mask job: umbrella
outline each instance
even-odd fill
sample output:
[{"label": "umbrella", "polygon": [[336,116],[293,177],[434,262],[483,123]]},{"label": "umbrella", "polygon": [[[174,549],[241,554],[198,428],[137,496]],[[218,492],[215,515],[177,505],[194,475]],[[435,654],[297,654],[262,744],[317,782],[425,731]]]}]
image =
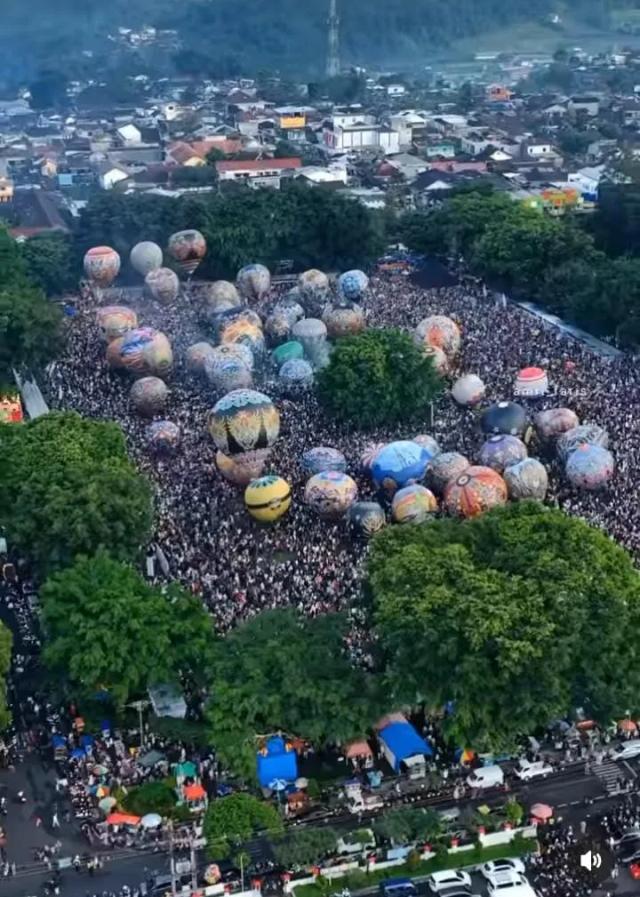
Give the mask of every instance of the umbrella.
[{"label": "umbrella", "polygon": [[106,775],[108,772],[108,768],[101,764],[96,764],[93,768],[93,774],[99,776]]},{"label": "umbrella", "polygon": [[85,758],[86,756],[85,750],[82,748],[76,748],[71,752],[71,757],[75,759]]},{"label": "umbrella", "polygon": [[108,787],[103,785],[99,785],[96,789],[96,796],[99,798],[103,798],[109,795],[110,791]]},{"label": "umbrella", "polygon": [[536,803],[531,808],[531,815],[542,821],[546,821],[553,817],[553,808],[547,804],[541,803]]},{"label": "umbrella", "polygon": [[617,725],[619,730],[622,732],[636,732],[638,727],[634,721],[630,719],[624,719],[619,721]]},{"label": "umbrella", "polygon": [[276,791],[283,791],[287,788],[287,784],[288,784],[285,780],[281,779],[273,779],[269,784],[269,788]]},{"label": "umbrella", "polygon": [[115,798],[111,796],[106,796],[100,800],[98,805],[100,809],[106,814],[108,814],[117,802]]},{"label": "umbrella", "polygon": [[303,789],[307,788],[309,783],[307,778],[303,777],[300,777],[296,779],[295,784],[298,789]]},{"label": "umbrella", "polygon": [[162,818],[159,814],[155,813],[149,813],[142,817],[141,822],[142,827],[147,829],[152,828],[156,828],[162,824]]}]

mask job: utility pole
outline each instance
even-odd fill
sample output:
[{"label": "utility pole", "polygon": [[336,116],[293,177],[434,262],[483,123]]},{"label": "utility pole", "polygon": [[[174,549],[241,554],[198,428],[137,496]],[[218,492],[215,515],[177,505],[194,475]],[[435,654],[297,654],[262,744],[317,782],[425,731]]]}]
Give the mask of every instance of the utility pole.
[{"label": "utility pole", "polygon": [[198,883],[197,878],[197,863],[195,847],[195,834],[192,828],[189,836],[190,856],[192,879],[192,890],[195,895]]},{"label": "utility pole", "polygon": [[327,22],[328,26],[328,51],[326,73],[328,78],[336,77],[340,72],[339,45],[339,31],[340,21],[337,10],[337,0],[330,0],[329,10],[329,14]]},{"label": "utility pole", "polygon": [[150,702],[145,700],[137,700],[130,703],[128,706],[138,711],[138,715],[140,742],[140,752],[142,752],[144,741],[143,711],[148,706]]},{"label": "utility pole", "polygon": [[174,839],[173,820],[169,820],[169,837],[170,859],[171,885],[171,897],[176,897],[176,874],[175,869],[174,846]]}]

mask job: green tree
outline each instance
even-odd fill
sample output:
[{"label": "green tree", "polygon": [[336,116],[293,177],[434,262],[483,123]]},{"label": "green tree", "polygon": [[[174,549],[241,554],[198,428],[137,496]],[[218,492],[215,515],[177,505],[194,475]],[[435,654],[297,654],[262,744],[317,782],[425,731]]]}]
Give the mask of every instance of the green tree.
[{"label": "green tree", "polygon": [[49,296],[57,296],[73,288],[76,281],[74,274],[74,261],[71,240],[66,234],[54,233],[36,236],[24,242],[20,248],[20,253],[25,264],[27,277]]},{"label": "green tree", "polygon": [[94,557],[78,557],[72,566],[49,577],[41,590],[44,628],[47,634],[45,657],[48,666],[73,688],[90,695],[102,690],[107,690],[119,706],[145,691],[148,686],[168,681],[178,681],[180,675],[188,676],[207,665],[209,648],[213,637],[211,621],[198,602],[174,586],[165,593],[151,586],[133,569],[113,559],[101,549]]},{"label": "green tree", "polygon": [[0,731],[4,730],[11,720],[11,714],[7,702],[7,677],[11,666],[12,644],[13,641],[11,632],[4,624],[0,623]]},{"label": "green tree", "polygon": [[505,507],[464,523],[444,519],[428,526],[388,529],[375,540],[369,566],[369,586],[372,594],[376,634],[386,657],[387,678],[394,702],[441,707],[452,700],[455,710],[445,723],[451,737],[457,744],[473,744],[477,749],[514,747],[520,737],[579,706],[602,722],[638,705],[640,678],[640,649],[627,633],[636,631],[640,615],[640,584],[630,556],[603,533],[580,520],[530,502]]},{"label": "green tree", "polygon": [[208,713],[213,737],[219,754],[229,766],[247,777],[255,774],[257,736],[280,730],[306,738],[318,746],[359,736],[368,729],[378,708],[371,677],[351,666],[343,650],[347,624],[343,617],[333,614],[311,619],[302,617],[292,610],[285,609],[265,612],[239,626],[215,646],[211,677],[213,685],[211,703]]},{"label": "green tree", "polygon": [[412,417],[425,412],[429,403],[441,389],[441,379],[434,368],[432,358],[426,356],[407,334],[395,329],[368,330],[366,332],[340,340],[333,351],[328,366],[321,371],[318,378],[318,393],[321,403],[332,416],[362,428],[410,421]]},{"label": "green tree", "polygon": [[177,797],[174,789],[165,781],[151,781],[130,789],[122,801],[124,808],[129,812],[141,816],[151,813],[156,813],[162,816],[169,816],[177,803]]},{"label": "green tree", "polygon": [[404,807],[386,813],[379,817],[374,824],[374,831],[379,836],[400,845],[405,845],[418,841],[432,841],[439,837],[442,833],[443,828],[441,819],[435,811],[423,808]]},{"label": "green tree", "polygon": [[74,413],[50,413],[20,427],[0,427],[0,521],[13,543],[42,569],[47,570],[71,563],[77,554],[92,554],[103,546],[117,559],[132,560],[148,537],[151,521],[151,491],[148,482],[138,474],[128,459],[123,433],[116,424],[86,420]]},{"label": "green tree", "polygon": [[210,802],[204,820],[204,836],[206,840],[208,853],[213,858],[221,859],[227,857],[230,852],[259,832],[274,836],[281,834],[283,830],[283,823],[274,805],[245,793],[239,792],[232,795]]},{"label": "green tree", "polygon": [[332,828],[312,828],[308,828],[291,830],[281,839],[274,841],[272,849],[278,864],[285,868],[302,867],[317,863],[325,857],[336,852],[337,844],[337,834]]},{"label": "green tree", "polygon": [[176,187],[194,187],[215,186],[218,181],[217,171],[214,166],[208,165],[203,166],[186,166],[175,168],[171,173],[170,177],[172,184]]},{"label": "green tree", "polygon": [[206,158],[207,164],[211,166],[215,166],[215,163],[224,159],[226,154],[220,149],[216,147],[212,147],[206,154]]},{"label": "green tree", "polygon": [[0,381],[9,381],[13,367],[19,369],[42,366],[54,357],[62,345],[61,326],[62,317],[60,310],[46,299],[40,291],[27,285],[9,285],[6,289],[0,288]]}]

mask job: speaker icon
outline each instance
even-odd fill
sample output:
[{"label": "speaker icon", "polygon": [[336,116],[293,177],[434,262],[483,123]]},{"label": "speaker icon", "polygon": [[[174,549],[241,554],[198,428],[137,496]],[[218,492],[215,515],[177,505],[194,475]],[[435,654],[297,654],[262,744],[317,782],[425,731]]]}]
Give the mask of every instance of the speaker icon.
[{"label": "speaker icon", "polygon": [[602,863],[602,856],[598,853],[593,853],[592,851],[588,851],[580,856],[580,865],[590,871],[601,868]]}]

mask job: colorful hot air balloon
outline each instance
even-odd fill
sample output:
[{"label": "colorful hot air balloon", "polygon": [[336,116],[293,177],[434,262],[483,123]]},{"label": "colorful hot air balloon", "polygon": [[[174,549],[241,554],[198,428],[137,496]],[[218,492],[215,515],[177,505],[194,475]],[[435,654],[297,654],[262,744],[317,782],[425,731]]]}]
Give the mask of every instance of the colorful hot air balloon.
[{"label": "colorful hot air balloon", "polygon": [[148,416],[153,416],[160,413],[166,405],[169,395],[169,389],[162,379],[154,376],[147,376],[138,380],[131,386],[130,397],[133,406],[139,413]]},{"label": "colorful hot air balloon", "polygon": [[94,285],[100,288],[106,288],[113,282],[119,273],[121,262],[119,254],[112,247],[102,246],[91,248],[84,257],[84,270],[87,277]]},{"label": "colorful hot air balloon", "polygon": [[443,452],[435,456],[431,461],[428,472],[428,481],[431,487],[436,494],[441,495],[446,487],[449,481],[461,475],[470,465],[468,459],[460,453],[454,452]]},{"label": "colorful hot air balloon", "polygon": [[556,447],[561,460],[566,461],[573,452],[579,447],[584,444],[600,446],[606,449],[609,443],[609,437],[607,431],[598,425],[590,423],[584,423],[564,432],[558,439]]},{"label": "colorful hot air balloon", "polygon": [[365,319],[363,309],[357,304],[341,306],[326,309],[322,319],[326,326],[329,337],[333,339],[356,334],[365,329]]},{"label": "colorful hot air balloon", "polygon": [[181,436],[181,432],[179,426],[172,422],[166,420],[162,420],[151,423],[147,428],[146,432],[148,444],[151,449],[159,454],[173,454],[176,450],[180,442]]},{"label": "colorful hot air balloon", "polygon": [[173,363],[173,356],[170,342],[164,333],[148,327],[141,327],[127,332],[124,336],[111,343],[108,349],[107,358],[115,366],[119,366],[139,375],[153,375],[163,377],[170,373]]},{"label": "colorful hot air balloon", "polygon": [[305,503],[321,517],[329,520],[341,518],[357,498],[357,486],[351,477],[338,471],[325,471],[310,478],[305,488]]},{"label": "colorful hot air balloon", "polygon": [[436,498],[430,490],[419,484],[412,484],[397,491],[393,498],[391,511],[394,522],[403,524],[408,523],[416,524],[425,522],[437,512],[438,508]]},{"label": "colorful hot air balloon", "polygon": [[205,238],[199,231],[192,229],[176,232],[170,237],[168,245],[168,252],[185,274],[191,277],[202,261],[207,252],[207,246]]},{"label": "colorful hot air balloon", "polygon": [[484,397],[487,388],[481,378],[474,374],[466,374],[459,378],[454,384],[452,388],[452,396],[457,403],[464,406],[473,406],[479,403]]},{"label": "colorful hot air balloon", "polygon": [[525,459],[529,455],[526,446],[518,437],[506,434],[498,434],[490,437],[482,446],[479,453],[479,464],[488,467],[502,474],[506,468]]},{"label": "colorful hot air balloon", "polygon": [[232,484],[245,487],[252,481],[261,477],[270,453],[270,449],[262,449],[243,453],[230,457],[218,450],[215,459],[218,470]]},{"label": "colorful hot air balloon", "polygon": [[347,523],[353,535],[367,539],[372,537],[383,529],[386,524],[386,516],[382,507],[377,502],[359,501],[353,504],[348,510],[347,515]]},{"label": "colorful hot air balloon", "polygon": [[230,392],[219,400],[211,411],[209,418],[209,431],[218,449],[228,455],[236,455],[253,450],[271,448],[278,438],[280,425],[280,417],[278,411],[269,397],[259,392],[249,389],[238,389]]},{"label": "colorful hot air balloon", "polygon": [[130,255],[130,263],[134,270],[144,278],[152,271],[161,267],[163,262],[163,253],[161,248],[156,243],[149,241],[143,241],[135,245],[132,249]]},{"label": "colorful hot air balloon", "polygon": [[546,495],[548,487],[548,476],[545,466],[535,458],[527,458],[506,468],[504,472],[504,478],[508,488],[509,496],[512,500],[522,500],[531,499],[543,501]]},{"label": "colorful hot air balloon", "polygon": [[245,266],[238,271],[236,281],[239,292],[245,300],[261,300],[268,292],[271,285],[271,275],[268,268],[261,264],[256,263]]},{"label": "colorful hot air balloon", "polygon": [[317,269],[310,269],[299,275],[298,282],[298,288],[303,299],[308,299],[313,301],[326,296],[329,290],[329,279],[325,273]]},{"label": "colorful hot air balloon", "polygon": [[174,271],[168,268],[160,267],[149,272],[145,278],[145,293],[147,297],[157,301],[165,305],[171,305],[177,299],[180,289],[179,279]]},{"label": "colorful hot air balloon", "polygon": [[432,459],[430,453],[422,446],[412,441],[406,440],[398,440],[385,445],[376,455],[371,464],[371,472],[376,487],[382,490],[390,498],[402,487],[419,482],[425,477],[429,463]]},{"label": "colorful hot air balloon", "polygon": [[201,341],[194,344],[187,349],[186,356],[186,364],[188,369],[193,373],[200,375],[204,374],[207,368],[207,364],[211,363],[215,357],[215,351],[213,346],[209,343],[205,341]]},{"label": "colorful hot air balloon", "polygon": [[523,407],[517,403],[502,401],[491,406],[483,413],[480,421],[482,432],[488,434],[507,434],[521,437],[527,429],[527,416]]},{"label": "colorful hot air balloon", "polygon": [[312,318],[304,318],[296,323],[292,329],[292,334],[293,338],[301,343],[304,349],[306,356],[314,366],[318,367],[323,365],[328,356],[328,352],[326,343],[327,333],[327,329],[325,324],[321,320]]},{"label": "colorful hot air balloon", "polygon": [[457,478],[449,482],[445,489],[444,502],[447,511],[452,515],[466,518],[476,516],[494,507],[505,504],[507,500],[507,487],[503,478],[491,468],[479,466],[470,466]]},{"label": "colorful hot air balloon", "polygon": [[96,313],[96,319],[102,335],[106,342],[110,343],[119,337],[123,336],[128,331],[136,328],[138,324],[136,312],[126,306],[114,305],[100,307]]},{"label": "colorful hot air balloon", "polygon": [[338,280],[338,291],[341,297],[349,301],[354,302],[358,301],[366,290],[369,282],[366,274],[362,270],[355,269],[342,273]]},{"label": "colorful hot air balloon", "polygon": [[534,366],[523,368],[518,374],[514,386],[514,394],[519,397],[532,399],[541,397],[547,394],[549,387],[548,378],[546,373],[541,367]]},{"label": "colorful hot air balloon", "polygon": [[330,470],[345,472],[347,465],[346,459],[342,452],[330,446],[317,446],[304,452],[301,461],[301,467],[306,476],[312,476],[325,471]]},{"label": "colorful hot air balloon", "polygon": [[314,372],[310,363],[304,359],[294,359],[284,363],[281,367],[279,373],[279,384],[283,393],[289,396],[296,396],[307,391],[312,387],[314,379]]},{"label": "colorful hot air balloon", "polygon": [[534,419],[535,427],[540,437],[544,439],[550,439],[561,435],[577,427],[580,423],[577,415],[572,409],[561,407],[556,408],[551,408],[536,414]]},{"label": "colorful hot air balloon", "polygon": [[415,332],[416,341],[423,346],[430,346],[442,349],[449,358],[458,353],[461,342],[461,336],[459,327],[456,322],[447,316],[439,315],[433,315],[422,320],[417,326]]},{"label": "colorful hot air balloon", "polygon": [[599,489],[605,486],[613,475],[615,467],[613,456],[607,449],[600,445],[584,443],[576,448],[568,457],[566,463],[566,471],[567,477],[573,486],[591,491]]},{"label": "colorful hot air balloon", "polygon": [[291,504],[291,487],[283,478],[273,475],[268,475],[252,481],[247,487],[244,494],[245,504],[250,515],[259,522],[268,523],[273,523],[287,512]]}]

